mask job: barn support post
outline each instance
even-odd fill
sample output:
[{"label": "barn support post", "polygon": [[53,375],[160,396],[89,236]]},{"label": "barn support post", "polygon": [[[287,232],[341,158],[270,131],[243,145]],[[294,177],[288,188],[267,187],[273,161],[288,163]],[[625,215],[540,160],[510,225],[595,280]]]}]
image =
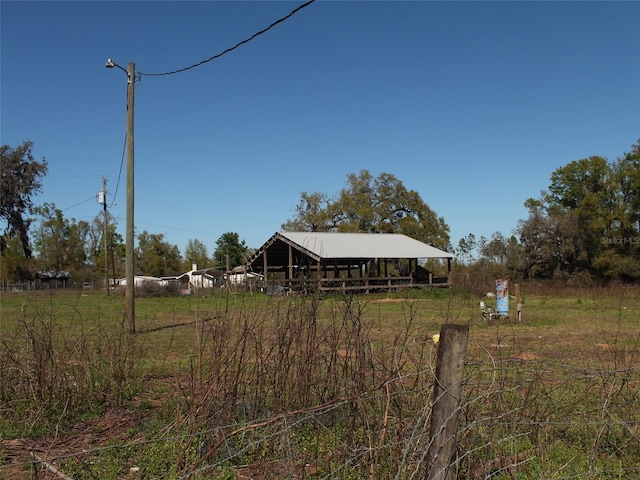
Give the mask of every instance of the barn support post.
[{"label": "barn support post", "polygon": [[411,278],[410,281],[410,285],[413,285],[415,276],[416,276],[417,272],[417,264],[418,260],[416,259],[413,260],[409,259],[409,274]]},{"label": "barn support post", "polygon": [[462,395],[464,360],[466,353],[469,327],[460,325],[446,324],[441,327],[439,339],[436,366],[436,379],[434,385],[433,401],[429,439],[429,445],[426,455],[426,463],[427,473],[424,480],[449,480],[453,478],[452,462],[455,452],[458,423],[462,401]]},{"label": "barn support post", "polygon": [[267,251],[266,247],[263,251],[263,281],[265,289],[265,293],[267,291],[266,286],[267,288],[267,284],[268,276],[267,278],[268,268],[268,264]]},{"label": "barn support post", "polygon": [[447,278],[447,282],[450,286],[452,284],[452,280],[451,263],[451,257],[447,258],[447,265],[448,269]]},{"label": "barn support post", "polygon": [[289,287],[291,287],[293,279],[293,250],[291,246],[292,245],[288,245],[288,273]]}]

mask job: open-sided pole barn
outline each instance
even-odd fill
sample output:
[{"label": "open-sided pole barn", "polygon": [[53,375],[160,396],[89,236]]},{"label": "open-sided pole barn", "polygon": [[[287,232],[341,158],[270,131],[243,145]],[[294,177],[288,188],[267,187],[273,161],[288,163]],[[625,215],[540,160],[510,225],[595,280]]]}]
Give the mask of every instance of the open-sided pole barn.
[{"label": "open-sided pole barn", "polygon": [[[367,292],[379,290],[392,290],[419,285],[438,286],[449,286],[451,282],[451,254],[401,234],[302,232],[277,232],[256,253],[248,264],[252,271],[263,274],[267,287],[279,286],[295,291],[357,290]],[[438,276],[424,266],[431,260],[435,260],[446,273]],[[441,263],[446,261],[446,267]]]}]

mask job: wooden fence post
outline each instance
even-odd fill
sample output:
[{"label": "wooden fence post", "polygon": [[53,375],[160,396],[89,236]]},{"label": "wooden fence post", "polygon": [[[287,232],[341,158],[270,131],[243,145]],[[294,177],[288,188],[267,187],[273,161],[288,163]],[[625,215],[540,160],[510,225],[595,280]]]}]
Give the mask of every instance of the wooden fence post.
[{"label": "wooden fence post", "polygon": [[438,346],[435,383],[430,427],[429,444],[426,456],[427,480],[447,480],[452,478],[451,465],[455,451],[455,445],[460,408],[462,401],[462,392],[464,361],[467,347],[468,327],[459,325],[445,324],[441,328]]}]

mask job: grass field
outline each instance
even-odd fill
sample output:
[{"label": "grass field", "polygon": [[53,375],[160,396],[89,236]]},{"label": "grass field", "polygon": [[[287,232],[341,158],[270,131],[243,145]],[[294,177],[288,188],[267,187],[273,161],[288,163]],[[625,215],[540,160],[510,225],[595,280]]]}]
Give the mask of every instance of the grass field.
[{"label": "grass field", "polygon": [[428,436],[437,347],[431,340],[445,322],[466,325],[470,330],[455,468],[455,478],[585,478],[589,479],[640,478],[640,287],[574,289],[537,284],[522,284],[523,315],[520,324],[509,319],[486,321],[480,315],[480,297],[457,289],[412,290],[388,295],[271,298],[260,294],[214,292],[203,296],[140,298],[136,299],[136,335],[128,334],[123,320],[124,298],[102,292],[72,291],[4,293],[0,304],[0,478],[155,478],[287,479],[310,478],[361,479],[422,478]]}]

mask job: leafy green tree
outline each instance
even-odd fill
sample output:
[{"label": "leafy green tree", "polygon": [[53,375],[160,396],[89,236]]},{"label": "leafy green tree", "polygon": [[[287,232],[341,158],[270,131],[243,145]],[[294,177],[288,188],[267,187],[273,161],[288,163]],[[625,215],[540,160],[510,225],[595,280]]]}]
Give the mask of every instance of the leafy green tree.
[{"label": "leafy green tree", "polygon": [[523,250],[524,265],[523,274],[524,278],[550,278],[554,270],[555,262],[553,248],[555,241],[551,232],[551,223],[548,217],[543,212],[541,207],[534,208],[531,201],[529,218],[519,221],[518,230]]},{"label": "leafy green tree", "polygon": [[347,186],[341,190],[336,201],[329,206],[329,212],[333,218],[333,223],[339,232],[363,232],[376,233],[377,221],[374,210],[376,202],[376,195],[372,176],[367,170],[362,170],[359,175],[351,174],[347,175]]},{"label": "leafy green tree", "polygon": [[38,256],[39,269],[60,271],[66,270],[86,277],[87,263],[87,255],[86,248],[89,224],[83,221],[77,222],[73,219],[66,219],[61,210],[51,203],[46,203],[41,206],[35,207],[34,212],[38,216],[37,227],[34,232],[34,243]]},{"label": "leafy green tree", "polygon": [[366,169],[357,174],[348,174],[346,187],[341,190],[335,200],[329,200],[326,195],[319,193],[308,194],[304,192],[296,210],[296,216],[281,226],[285,230],[356,232],[381,233],[402,233],[416,239],[443,249],[449,249],[449,229],[443,218],[436,215],[414,190],[408,190],[401,181],[391,174],[382,173],[375,179]]},{"label": "leafy green tree", "polygon": [[613,220],[605,237],[601,239],[603,244],[599,254],[594,261],[594,265],[599,272],[608,277],[617,277],[631,280],[640,279],[640,141],[627,153],[613,164],[613,170],[612,181],[616,198],[613,208]]},{"label": "leafy green tree", "polygon": [[631,152],[627,153],[616,161],[613,166],[613,182],[618,196],[616,204],[617,208],[616,213],[616,218],[620,221],[613,227],[617,229],[619,234],[623,236],[632,236],[637,235],[640,231],[640,139],[639,143],[633,146]]},{"label": "leafy green tree", "polygon": [[[126,262],[126,247],[123,235],[117,232],[117,224],[109,224],[107,232],[107,247],[108,251],[107,260],[109,263],[109,278],[114,280],[125,276]],[[104,253],[101,246],[96,259],[96,267],[98,272],[103,272],[104,268]]]},{"label": "leafy green tree", "polygon": [[[105,213],[104,211],[95,216],[90,225],[87,232],[87,246],[86,244],[87,255],[97,271],[104,272],[104,247]],[[116,221],[113,216],[107,211],[107,243],[109,243],[110,231],[116,226],[111,223]],[[106,248],[110,248],[108,244]]]},{"label": "leafy green tree", "polygon": [[0,146],[0,218],[5,225],[0,240],[0,254],[4,254],[8,242],[11,237],[16,236],[21,241],[23,252],[26,258],[30,258],[32,254],[28,234],[30,222],[26,216],[33,213],[32,196],[40,191],[42,186],[40,179],[48,172],[47,161],[43,158],[38,163],[33,156],[33,142],[25,141],[22,145],[15,148],[6,145]]},{"label": "leafy green tree", "polygon": [[530,211],[530,215],[528,219],[520,221],[518,228],[524,261],[523,274],[525,278],[564,278],[573,274],[589,272],[591,264],[585,243],[586,239],[578,217],[571,211],[558,211],[546,213],[541,207]]},{"label": "leafy green tree", "polygon": [[507,254],[505,267],[512,280],[521,279],[522,277],[525,264],[524,262],[523,247],[516,235],[511,235],[507,242]]},{"label": "leafy green tree", "polygon": [[475,234],[469,233],[468,235],[460,239],[458,243],[458,248],[456,249],[456,253],[459,261],[464,264],[469,263],[473,260],[473,252],[477,246]]},{"label": "leafy green tree", "polygon": [[478,263],[490,273],[493,277],[502,276],[506,276],[512,279],[521,278],[523,269],[525,265],[523,259],[523,247],[515,236],[506,237],[501,232],[497,231],[492,234],[490,239],[482,237],[478,244],[480,257]]},{"label": "leafy green tree", "polygon": [[508,239],[500,232],[494,232],[489,241],[485,242],[480,250],[480,254],[487,260],[499,265],[504,265],[507,259],[509,246]]},{"label": "leafy green tree", "polygon": [[637,143],[632,146],[631,152],[626,153],[623,158],[619,159],[614,166],[615,175],[615,179],[619,186],[620,192],[620,201],[623,206],[623,211],[621,215],[625,220],[621,225],[623,234],[635,235],[640,232],[640,138]]},{"label": "leafy green tree", "polygon": [[551,215],[570,212],[581,229],[581,242],[586,260],[589,266],[602,250],[602,239],[612,235],[612,228],[616,221],[616,196],[612,166],[602,157],[593,156],[586,159],[571,162],[553,172],[548,193],[545,197],[545,202]]},{"label": "leafy green tree", "polygon": [[86,249],[97,277],[101,278],[105,270],[105,260],[108,261],[109,277],[114,279],[124,276],[126,253],[126,247],[122,235],[117,232],[117,220],[111,213],[107,211],[107,255],[105,259],[104,225],[104,211],[94,218],[88,230]]},{"label": "leafy green tree", "polygon": [[551,176],[551,183],[544,197],[545,202],[551,210],[577,209],[591,197],[597,197],[601,202],[602,207],[605,208],[609,202],[610,196],[608,181],[612,173],[612,169],[605,158],[593,156],[586,159],[577,160],[555,170]]},{"label": "leafy green tree", "polygon": [[238,233],[232,232],[226,232],[216,242],[216,249],[214,253],[214,258],[219,265],[225,266],[227,255],[229,256],[229,264],[232,268],[240,265],[246,262],[246,259],[251,255],[251,251],[247,246],[244,240],[240,240]]},{"label": "leafy green tree", "polygon": [[521,222],[518,227],[525,258],[525,276],[558,277],[577,274],[604,277],[615,277],[632,280],[640,278],[640,161],[638,145],[634,145],[631,152],[611,164],[601,157],[595,156],[572,162],[552,172],[550,187],[537,199],[529,199],[525,204],[529,209],[529,218]]},{"label": "leafy green tree", "polygon": [[33,258],[29,259],[25,257],[21,241],[17,236],[9,236],[0,263],[0,281],[8,283],[17,283],[33,279],[36,269]]},{"label": "leafy green tree", "polygon": [[328,210],[330,203],[326,195],[321,193],[316,192],[312,193],[302,192],[300,201],[296,207],[296,216],[282,225],[282,230],[291,232],[296,231],[319,232],[330,231],[334,226],[330,217]]},{"label": "leafy green tree", "polygon": [[163,234],[150,234],[145,229],[138,237],[138,246],[136,249],[137,258],[134,264],[138,274],[160,277],[181,272],[182,260],[178,247],[165,241]]},{"label": "leafy green tree", "polygon": [[197,239],[190,239],[187,244],[185,251],[184,260],[185,263],[182,269],[189,270],[195,264],[200,268],[204,268],[210,266],[211,260],[209,257],[207,247],[202,242]]}]

